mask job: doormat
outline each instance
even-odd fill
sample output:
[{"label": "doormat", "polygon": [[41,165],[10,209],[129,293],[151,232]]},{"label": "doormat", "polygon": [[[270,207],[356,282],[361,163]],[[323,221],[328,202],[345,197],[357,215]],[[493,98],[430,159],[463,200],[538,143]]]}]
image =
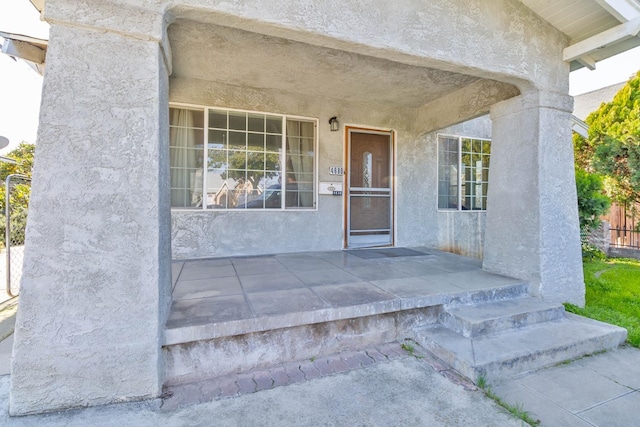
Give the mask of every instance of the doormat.
[{"label": "doormat", "polygon": [[385,248],[383,249],[366,249],[346,250],[345,252],[352,255],[365,259],[380,258],[395,257],[416,256],[423,256],[428,255],[427,253],[405,248]]}]

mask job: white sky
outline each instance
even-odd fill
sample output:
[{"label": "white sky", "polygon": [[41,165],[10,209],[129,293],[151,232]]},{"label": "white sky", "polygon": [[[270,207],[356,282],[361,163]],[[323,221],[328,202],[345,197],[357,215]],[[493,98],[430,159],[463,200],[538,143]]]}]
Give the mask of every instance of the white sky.
[{"label": "white sky", "polygon": [[570,74],[570,94],[574,96],[595,90],[628,80],[640,70],[640,47],[635,48],[599,62],[596,65],[596,69],[592,71],[586,68],[579,69]]},{"label": "white sky", "polygon": [[[14,148],[22,141],[35,142],[37,130],[42,78],[22,61],[15,61],[6,55],[0,53],[0,134],[10,139],[10,146],[0,152],[5,152]],[[570,95],[578,95],[627,80],[640,69],[640,47],[598,63],[595,71],[584,68],[570,74]],[[49,26],[40,20],[38,12],[28,0],[0,0],[0,31],[22,34],[47,39]]]},{"label": "white sky", "polygon": [[[37,129],[42,85],[42,77],[22,61],[15,61],[7,55],[0,53],[0,135],[5,136],[10,139],[10,145],[1,152],[5,152],[15,148],[21,141],[35,142]],[[0,0],[0,31],[22,34],[47,39],[49,25],[39,20],[39,15],[37,11],[28,0]],[[1,43],[5,41],[0,38]]]}]

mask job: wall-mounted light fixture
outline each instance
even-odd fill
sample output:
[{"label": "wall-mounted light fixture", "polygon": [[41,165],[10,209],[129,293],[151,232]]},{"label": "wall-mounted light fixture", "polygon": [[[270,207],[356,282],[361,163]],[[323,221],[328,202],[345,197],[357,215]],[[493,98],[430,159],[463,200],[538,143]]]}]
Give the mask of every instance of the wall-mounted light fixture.
[{"label": "wall-mounted light fixture", "polygon": [[339,129],[339,124],[338,120],[336,116],[334,116],[329,119],[330,129],[332,131],[338,131]]}]

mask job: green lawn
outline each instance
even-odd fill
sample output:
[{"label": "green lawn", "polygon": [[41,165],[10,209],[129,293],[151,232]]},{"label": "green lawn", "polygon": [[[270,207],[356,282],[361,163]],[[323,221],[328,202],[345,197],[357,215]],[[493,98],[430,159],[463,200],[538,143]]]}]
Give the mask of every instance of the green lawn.
[{"label": "green lawn", "polygon": [[565,304],[567,311],[623,327],[628,330],[628,342],[635,347],[640,347],[640,261],[631,259],[616,259],[612,258],[605,260],[584,260],[584,270],[586,289],[586,305],[584,309],[569,304]]}]

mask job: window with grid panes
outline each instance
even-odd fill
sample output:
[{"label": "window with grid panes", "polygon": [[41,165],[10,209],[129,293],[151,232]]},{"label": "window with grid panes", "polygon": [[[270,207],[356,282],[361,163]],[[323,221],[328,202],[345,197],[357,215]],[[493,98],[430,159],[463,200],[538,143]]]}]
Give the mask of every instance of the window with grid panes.
[{"label": "window with grid panes", "polygon": [[213,108],[196,108],[171,106],[170,111],[171,178],[172,208],[210,209],[307,209],[315,207],[315,155],[316,149],[315,120],[296,118],[273,114]]},{"label": "window with grid panes", "polygon": [[438,210],[486,210],[486,201],[488,184],[490,153],[491,141],[484,139],[478,139],[446,135],[438,135]]}]

